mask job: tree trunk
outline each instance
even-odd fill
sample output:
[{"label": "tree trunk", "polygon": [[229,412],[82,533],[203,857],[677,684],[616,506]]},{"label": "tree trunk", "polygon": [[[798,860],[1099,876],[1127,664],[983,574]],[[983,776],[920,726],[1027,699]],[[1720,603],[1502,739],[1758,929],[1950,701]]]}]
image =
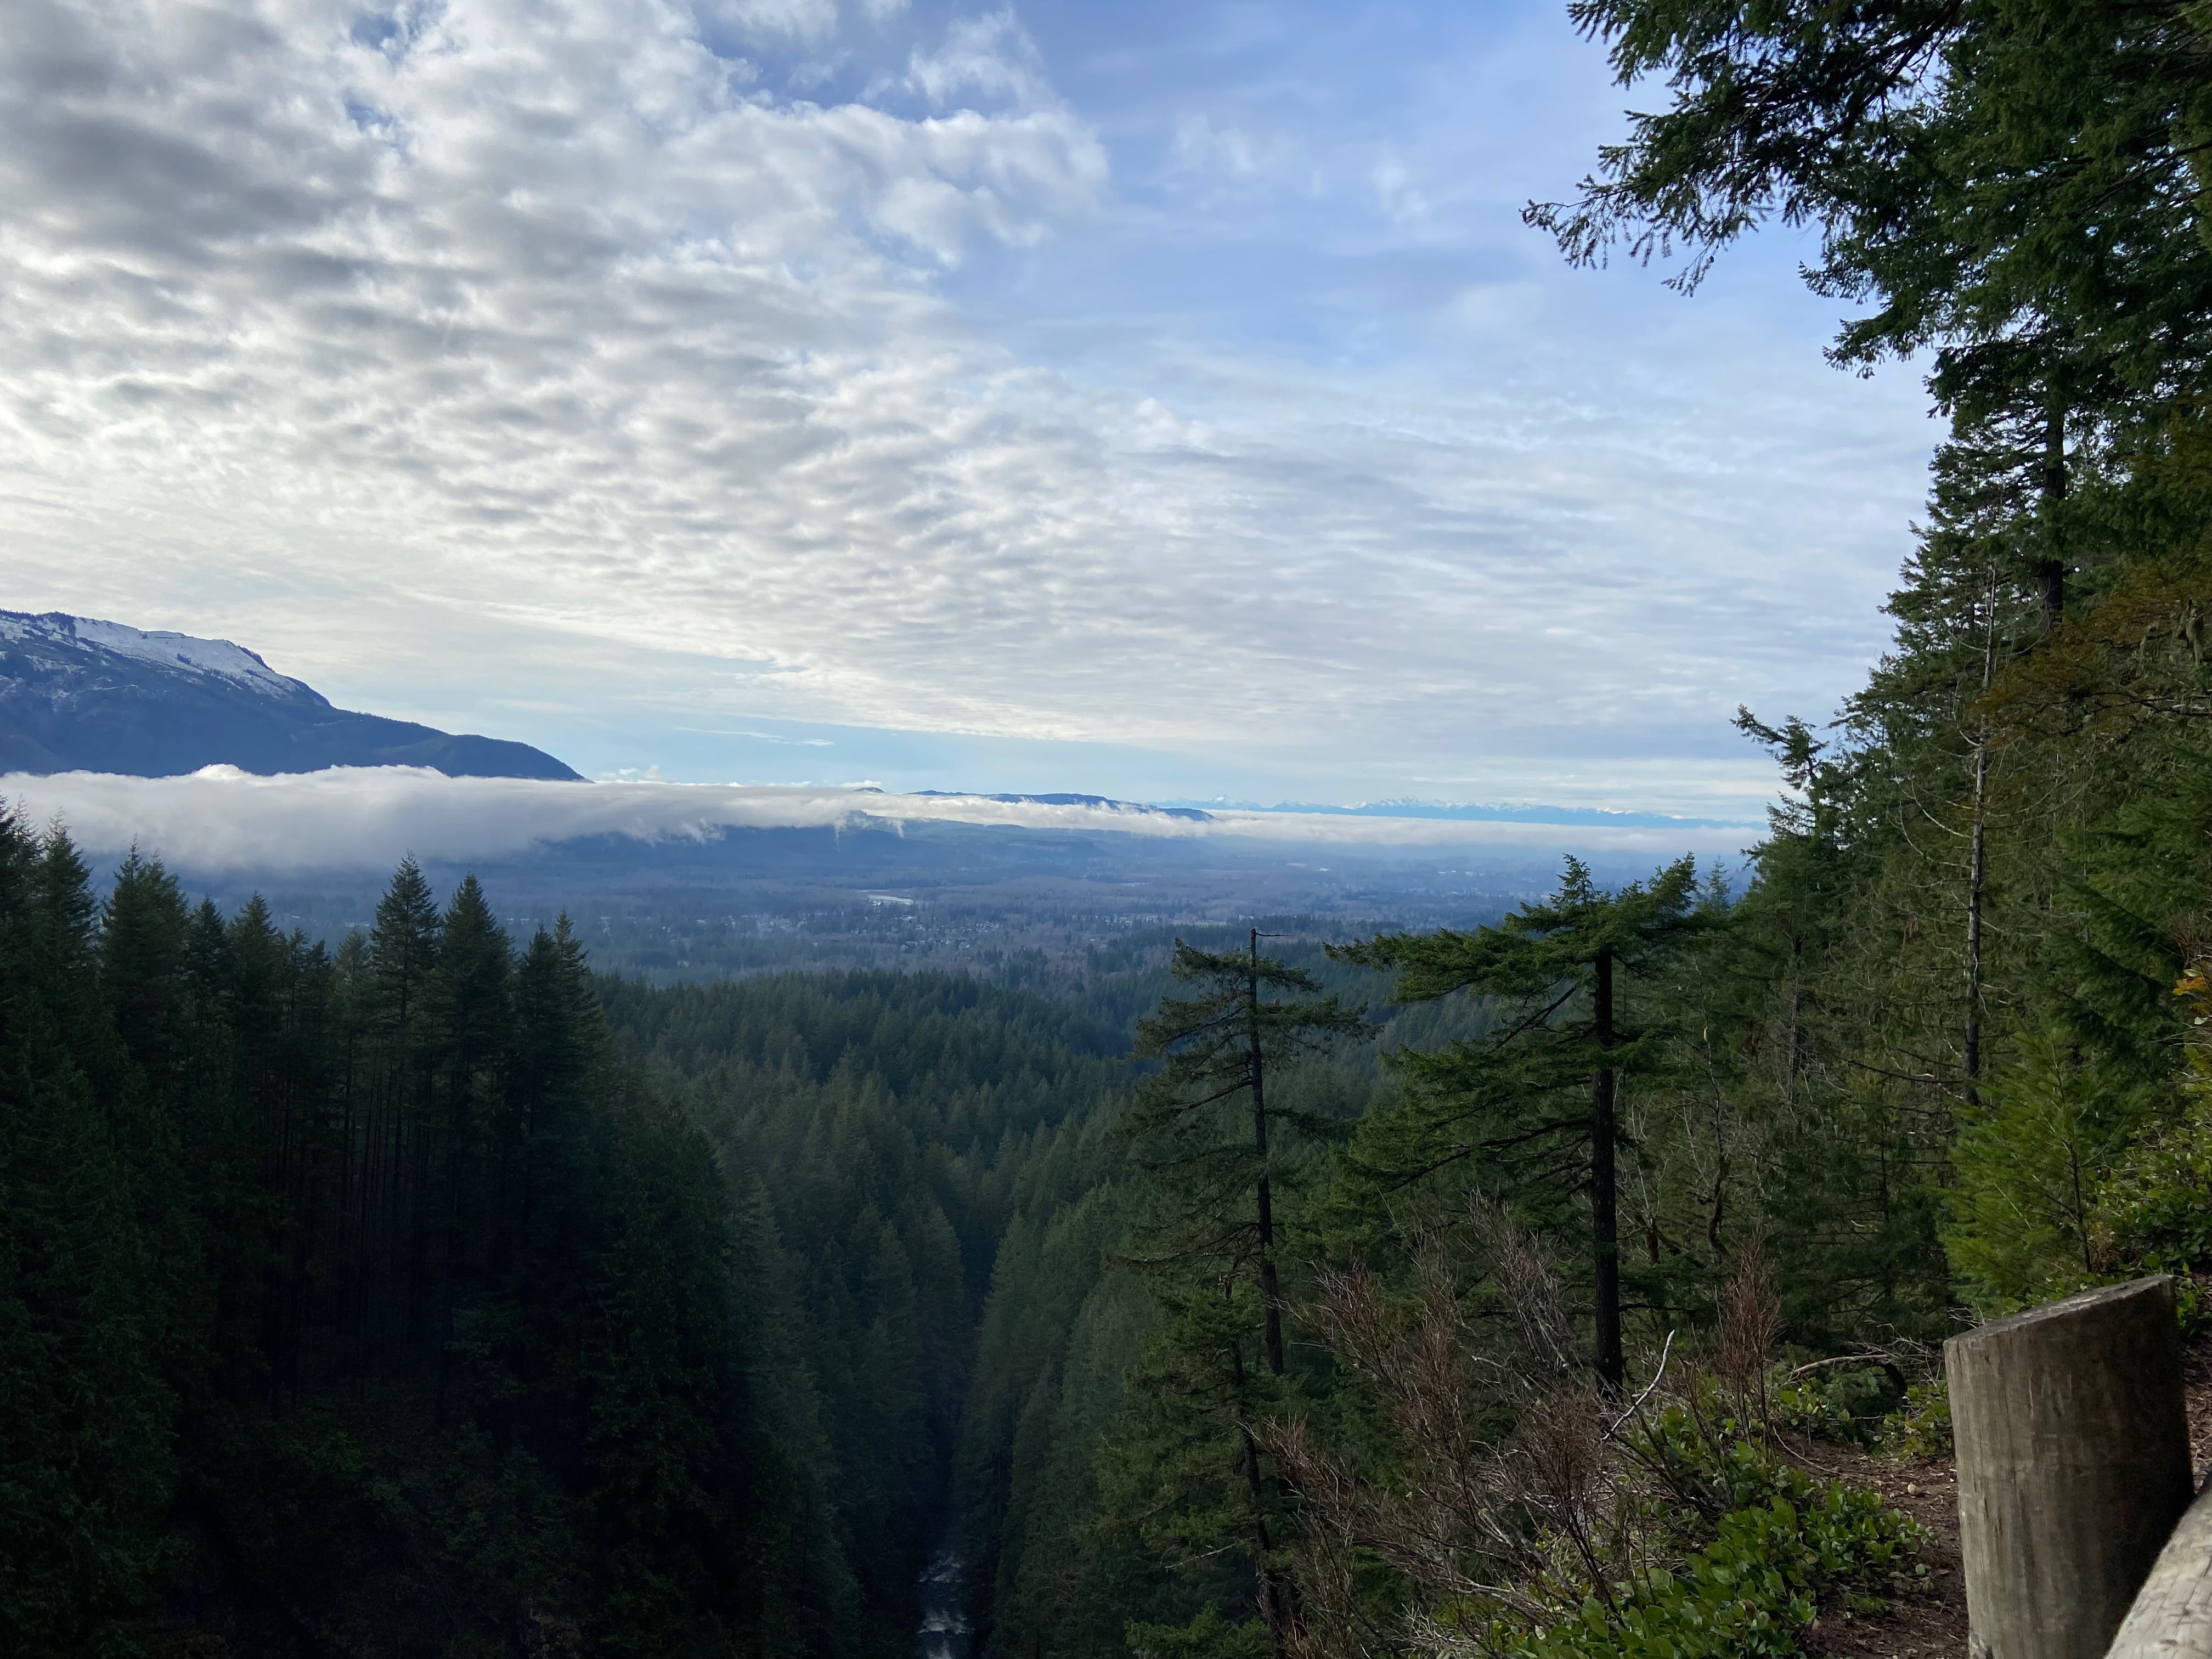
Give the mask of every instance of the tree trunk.
[{"label": "tree trunk", "polygon": [[[1963,1097],[1967,1107],[1978,1106],[1982,1063],[1982,1028],[1981,1015],[1984,897],[1986,881],[1986,809],[1989,749],[1989,723],[1986,712],[1981,716],[1974,744],[1975,760],[1972,816],[1966,945],[1966,1009],[1962,1058]],[[1987,593],[1982,690],[1985,696],[1993,679],[1996,595],[1993,577]]]},{"label": "tree trunk", "polygon": [[1249,1000],[1249,1071],[1255,1145],[1260,1164],[1255,1187],[1259,1244],[1259,1275],[1264,1310],[1264,1351],[1270,1374],[1279,1377],[1285,1374],[1285,1359],[1279,1285],[1274,1254],[1271,1186],[1267,1167],[1268,1144],[1264,1090],[1263,1060],[1260,1033],[1257,947],[1258,930],[1253,929],[1250,939],[1252,969],[1248,983]]},{"label": "tree trunk", "polygon": [[1796,1085],[1802,1068],[1804,1038],[1802,1028],[1803,969],[1803,935],[1802,931],[1793,931],[1790,939],[1790,973],[1787,1036],[1788,1046],[1784,1076],[1784,1097],[1785,1106],[1794,1109],[1796,1103]]},{"label": "tree trunk", "polygon": [[2066,416],[2062,382],[2054,372],[2048,388],[2040,489],[2045,539],[2043,553],[2035,568],[2041,606],[2039,632],[2047,636],[2063,619],[2066,599],[2066,568],[2061,541],[2057,512],[2066,497],[2068,483],[2065,454]]},{"label": "tree trunk", "polygon": [[1620,1322],[1620,1297],[1617,1213],[1616,1137],[1616,1077],[1609,1060],[1613,1042],[1613,957],[1610,946],[1601,946],[1595,963],[1594,1030],[1600,1063],[1592,1085],[1591,1213],[1595,1257],[1595,1368],[1606,1392],[1617,1396],[1624,1383],[1625,1371]]},{"label": "tree trunk", "polygon": [[[1255,1583],[1259,1613],[1268,1631],[1272,1659],[1284,1659],[1289,1621],[1285,1589],[1271,1560],[1272,1541],[1267,1521],[1267,1478],[1263,1476],[1257,1442],[1249,1424],[1241,1420],[1237,1423],[1254,1528]],[[1245,1373],[1241,1350],[1233,1343],[1229,1351],[1233,1381],[1241,1406],[1245,1383]]]},{"label": "tree trunk", "polygon": [[1981,1069],[1981,1020],[1983,901],[1986,874],[1985,807],[1988,763],[1986,723],[1976,751],[1966,939],[1966,1006],[1962,1066],[1965,1103],[1970,1107],[1978,1105],[1978,1083]]}]

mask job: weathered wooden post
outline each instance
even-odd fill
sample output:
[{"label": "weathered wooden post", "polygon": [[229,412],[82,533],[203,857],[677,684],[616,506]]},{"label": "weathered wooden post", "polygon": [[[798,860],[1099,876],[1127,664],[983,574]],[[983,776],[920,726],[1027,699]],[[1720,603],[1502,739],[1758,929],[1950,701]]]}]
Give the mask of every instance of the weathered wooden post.
[{"label": "weathered wooden post", "polygon": [[2189,1506],[2193,1486],[2182,1388],[2180,1346],[2171,1279],[2160,1277],[2085,1292],[1953,1338],[1944,1349],[1955,1437],[1971,1659],[2101,1659],[2178,1519]]},{"label": "weathered wooden post", "polygon": [[2113,1640],[2106,1659],[2212,1659],[2212,1491],[2194,1502],[2169,1540]]}]

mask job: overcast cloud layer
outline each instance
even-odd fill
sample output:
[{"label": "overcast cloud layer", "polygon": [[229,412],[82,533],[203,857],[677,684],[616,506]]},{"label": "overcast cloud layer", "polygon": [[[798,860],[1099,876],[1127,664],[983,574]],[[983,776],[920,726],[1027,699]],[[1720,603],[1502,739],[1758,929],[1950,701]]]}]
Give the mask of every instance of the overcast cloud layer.
[{"label": "overcast cloud layer", "polygon": [[1735,703],[1818,714],[1856,678],[1882,636],[1875,607],[1899,555],[1928,438],[1910,384],[1835,378],[1818,362],[1828,318],[1794,294],[1785,257],[1755,257],[1686,304],[1642,272],[1570,273],[1513,218],[1522,198],[1566,189],[1613,117],[1599,59],[1545,9],[914,8],[896,0],[14,0],[0,39],[0,601],[238,639],[342,702],[538,742],[588,770],[1186,794],[1556,799],[1694,811],[1755,802],[1768,774],[1725,730]]},{"label": "overcast cloud layer", "polygon": [[932,822],[1019,829],[1078,830],[1183,840],[1219,837],[1305,847],[1445,848],[1679,856],[1682,852],[1732,854],[1746,839],[1742,830],[1577,827],[1230,811],[1208,823],[1151,811],[955,797],[917,797],[854,789],[451,778],[419,768],[334,769],[319,773],[264,778],[220,766],[185,776],[149,780],[99,774],[0,775],[0,799],[33,824],[60,821],[86,853],[110,860],[133,848],[192,872],[273,872],[311,869],[388,869],[404,854],[444,860],[490,860],[582,836],[623,836],[646,842],[708,839],[727,830],[848,827],[865,817],[897,823]]}]

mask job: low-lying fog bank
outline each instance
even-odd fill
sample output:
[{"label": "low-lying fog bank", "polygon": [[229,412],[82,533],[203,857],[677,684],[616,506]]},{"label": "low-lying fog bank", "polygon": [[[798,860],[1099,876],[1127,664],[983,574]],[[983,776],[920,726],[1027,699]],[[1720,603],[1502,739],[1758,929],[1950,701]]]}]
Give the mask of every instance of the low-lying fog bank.
[{"label": "low-lying fog bank", "polygon": [[613,836],[647,843],[717,841],[732,830],[942,824],[1247,844],[1246,851],[1285,855],[1301,847],[1339,854],[1429,856],[1458,848],[1493,856],[1548,859],[1566,853],[1634,868],[1687,852],[1729,860],[1757,836],[1753,826],[1559,824],[1221,810],[1199,816],[1120,803],[1084,805],[965,795],[906,795],[857,787],[714,786],[647,781],[552,782],[514,779],[452,778],[419,768],[343,769],[268,777],[216,766],[186,776],[154,779],[91,773],[0,775],[0,795],[34,822],[59,818],[88,854],[118,854],[135,845],[191,870],[275,872],[388,868],[404,854],[447,862],[503,858],[568,842]]}]

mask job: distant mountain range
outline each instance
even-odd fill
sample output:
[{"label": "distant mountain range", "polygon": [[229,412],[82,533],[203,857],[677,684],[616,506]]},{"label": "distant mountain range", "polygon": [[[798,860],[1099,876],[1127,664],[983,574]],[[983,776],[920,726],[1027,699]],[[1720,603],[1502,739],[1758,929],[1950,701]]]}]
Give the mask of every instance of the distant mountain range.
[{"label": "distant mountain range", "polygon": [[[1532,805],[1504,805],[1434,802],[1401,798],[1348,805],[1285,801],[1273,804],[1224,799],[1175,804],[1177,807],[1304,815],[1528,823],[1533,825],[1633,828],[1714,829],[1759,828],[1757,820],[1689,817],[1616,809]],[[1164,805],[1158,810],[1176,810]]]},{"label": "distant mountain range", "polygon": [[1127,802],[1093,794],[1061,793],[997,793],[976,794],[968,792],[929,789],[907,792],[918,798],[983,799],[1003,804],[1032,804],[1058,806],[1073,806],[1119,813],[1158,816],[1194,822],[1213,822],[1215,815],[1204,810],[1187,806],[1159,805]]},{"label": "distant mountain range", "polygon": [[579,773],[531,745],[337,708],[305,683],[277,674],[255,653],[229,642],[61,614],[0,611],[0,772],[48,774],[79,770],[149,776],[176,775],[219,763],[260,775],[309,772],[332,767],[417,766],[453,775],[580,781]]}]

